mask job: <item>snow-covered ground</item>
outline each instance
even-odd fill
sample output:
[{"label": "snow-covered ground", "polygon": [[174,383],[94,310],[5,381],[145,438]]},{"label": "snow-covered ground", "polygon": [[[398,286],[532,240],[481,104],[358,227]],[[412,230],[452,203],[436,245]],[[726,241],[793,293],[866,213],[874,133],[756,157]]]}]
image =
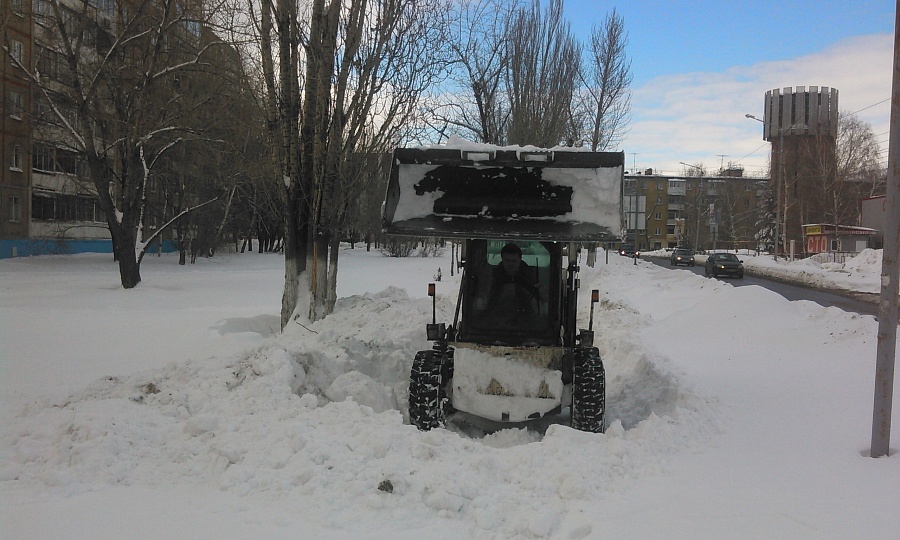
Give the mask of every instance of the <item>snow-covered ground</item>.
[{"label": "snow-covered ground", "polygon": [[[506,429],[487,434],[472,426],[455,424],[424,434],[407,424],[406,381],[414,351],[427,347],[423,326],[432,313],[425,285],[442,269],[437,310],[442,321],[452,320],[458,276],[450,277],[449,257],[396,259],[349,248],[342,253],[338,308],[325,320],[277,331],[283,273],[282,258],[266,254],[224,255],[179,268],[174,257],[148,258],[142,268],[143,283],[131,292],[119,288],[117,270],[106,254],[0,260],[0,537],[13,539],[242,538],[540,538],[793,539],[900,538],[900,455],[897,441],[900,401],[895,395],[892,456],[869,458],[877,326],[875,319],[808,302],[791,302],[758,286],[739,286],[616,256],[581,271],[585,300],[591,287],[602,291],[594,323],[608,375],[608,432],[581,434],[560,421],[537,429]],[[868,252],[840,268],[781,263],[777,266],[837,277],[845,286],[877,292],[880,253]]]}]

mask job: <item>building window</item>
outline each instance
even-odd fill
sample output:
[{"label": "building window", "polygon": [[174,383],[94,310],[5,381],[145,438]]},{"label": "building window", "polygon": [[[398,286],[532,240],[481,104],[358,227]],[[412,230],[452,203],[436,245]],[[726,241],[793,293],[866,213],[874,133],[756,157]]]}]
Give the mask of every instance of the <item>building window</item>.
[{"label": "building window", "polygon": [[57,171],[71,175],[77,175],[78,171],[78,161],[76,152],[60,149],[56,149],[56,159]]},{"label": "building window", "polygon": [[37,66],[37,70],[40,76],[47,79],[68,84],[75,79],[68,76],[68,69],[65,57],[62,53],[46,48],[40,48],[38,51]]},{"label": "building window", "polygon": [[10,90],[8,102],[8,108],[10,117],[21,121],[24,110],[24,103],[23,94]]},{"label": "building window", "polygon": [[22,213],[21,202],[20,197],[16,196],[10,196],[8,200],[9,200],[9,222],[20,222],[22,218]]},{"label": "building window", "polygon": [[34,16],[37,18],[41,18],[48,17],[52,14],[52,7],[48,0],[34,0],[33,7]]},{"label": "building window", "polygon": [[33,146],[32,155],[32,169],[35,171],[40,171],[50,173],[55,172],[54,157],[53,148],[45,144],[41,143],[35,142]]},{"label": "building window", "polygon": [[193,20],[184,20],[184,25],[188,32],[192,34],[197,37],[199,37],[201,33],[201,25],[199,21]]},{"label": "building window", "polygon": [[10,169],[18,171],[22,171],[22,149],[20,145],[13,145],[12,152],[10,158]]},{"label": "building window", "polygon": [[10,53],[14,60],[19,64],[23,64],[23,53],[24,49],[22,43],[16,40],[11,40],[10,45]]},{"label": "building window", "polygon": [[836,252],[840,251],[841,247],[840,240],[838,239],[831,239],[830,242],[830,251],[835,252]]},{"label": "building window", "polygon": [[52,221],[54,218],[55,199],[49,195],[41,192],[35,192],[32,196],[32,200],[31,219],[39,221]]},{"label": "building window", "polygon": [[38,221],[92,222],[103,222],[104,219],[95,198],[89,195],[67,195],[46,191],[35,191],[32,195],[31,219]]},{"label": "building window", "polygon": [[661,229],[658,227],[654,229],[654,234],[655,236],[659,236],[661,233]]},{"label": "building window", "polygon": [[11,8],[13,13],[19,16],[24,16],[24,0],[11,0]]}]

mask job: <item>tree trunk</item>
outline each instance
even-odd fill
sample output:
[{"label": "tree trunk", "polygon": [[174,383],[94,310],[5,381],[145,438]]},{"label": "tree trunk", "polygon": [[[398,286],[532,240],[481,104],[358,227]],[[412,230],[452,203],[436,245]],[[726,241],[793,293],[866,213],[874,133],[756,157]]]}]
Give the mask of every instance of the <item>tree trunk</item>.
[{"label": "tree trunk", "polygon": [[281,312],[281,329],[285,328],[299,301],[299,276],[305,266],[306,254],[300,239],[306,234],[299,225],[297,207],[299,202],[290,200],[286,207],[285,216],[284,246],[285,268],[285,279]]},{"label": "tree trunk", "polygon": [[118,262],[121,283],[124,289],[134,288],[141,281],[140,268],[135,250],[135,243],[129,228],[125,227],[114,221],[109,221],[109,226],[110,232],[113,238],[113,244],[116,258]]},{"label": "tree trunk", "polygon": [[329,241],[327,237],[319,236],[310,241],[311,250],[307,265],[307,270],[309,274],[310,303],[309,310],[309,320],[314,321],[320,320],[329,314],[327,306],[328,274],[328,255]]},{"label": "tree trunk", "polygon": [[336,302],[337,296],[336,290],[338,269],[338,263],[340,242],[340,238],[336,236],[330,242],[329,252],[328,281],[328,289],[326,302],[328,314],[333,313]]}]

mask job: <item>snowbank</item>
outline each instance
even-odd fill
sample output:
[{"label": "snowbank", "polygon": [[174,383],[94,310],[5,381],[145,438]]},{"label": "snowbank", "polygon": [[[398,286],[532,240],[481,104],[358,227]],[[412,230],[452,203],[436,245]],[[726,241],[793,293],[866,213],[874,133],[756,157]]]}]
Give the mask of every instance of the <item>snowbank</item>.
[{"label": "snowbank", "polygon": [[[458,276],[448,278],[448,258],[395,260],[348,249],[342,255],[346,293],[329,318],[310,325],[293,324],[277,335],[262,323],[277,314],[277,301],[265,311],[253,306],[221,316],[189,306],[222,303],[232,291],[231,272],[250,296],[277,297],[281,268],[275,255],[236,256],[185,270],[150,262],[135,305],[120,306],[130,291],[113,290],[97,261],[48,259],[60,272],[34,273],[34,261],[2,261],[4,330],[2,345],[3,415],[0,478],[5,534],[18,538],[126,537],[289,538],[306,535],[342,538],[459,538],[603,538],[610,537],[733,538],[785,537],[798,538],[892,537],[897,531],[895,515],[900,472],[896,455],[878,461],[864,457],[871,403],[875,320],[806,302],[789,302],[763,289],[731,285],[618,257],[582,271],[583,288],[603,291],[594,324],[608,376],[608,431],[591,435],[568,428],[565,417],[531,427],[494,431],[463,420],[424,434],[406,421],[407,377],[414,352],[425,347],[424,324],[432,313],[423,289],[438,265],[445,267],[437,302],[438,319],[452,320]],[[73,359],[95,379],[66,394],[15,391],[7,373],[27,381],[27,351],[12,342],[48,340],[64,320],[72,323],[91,346],[42,347],[47,365],[60,366]],[[194,333],[199,348],[215,353],[185,356],[155,345],[177,326]],[[137,325],[109,334],[114,322],[140,314],[154,323],[155,333]],[[106,356],[126,343],[131,359],[112,375]],[[42,376],[50,388],[62,388],[48,367]],[[383,279],[396,285],[365,293]],[[153,523],[151,531],[134,531],[134,523]],[[77,297],[70,303],[60,300],[63,290]],[[231,353],[215,347],[224,339]],[[12,341],[8,329],[23,333]]]}]

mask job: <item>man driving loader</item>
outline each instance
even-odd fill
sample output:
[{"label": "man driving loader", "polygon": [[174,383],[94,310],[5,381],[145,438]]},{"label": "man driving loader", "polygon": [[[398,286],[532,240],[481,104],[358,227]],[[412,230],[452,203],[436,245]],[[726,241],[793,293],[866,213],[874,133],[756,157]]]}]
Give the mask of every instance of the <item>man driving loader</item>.
[{"label": "man driving loader", "polygon": [[522,260],[522,251],[520,247],[512,242],[504,246],[501,251],[501,262],[493,269],[490,294],[487,304],[489,313],[507,325],[513,325],[520,324],[537,314],[540,303],[540,289],[533,268]]}]

